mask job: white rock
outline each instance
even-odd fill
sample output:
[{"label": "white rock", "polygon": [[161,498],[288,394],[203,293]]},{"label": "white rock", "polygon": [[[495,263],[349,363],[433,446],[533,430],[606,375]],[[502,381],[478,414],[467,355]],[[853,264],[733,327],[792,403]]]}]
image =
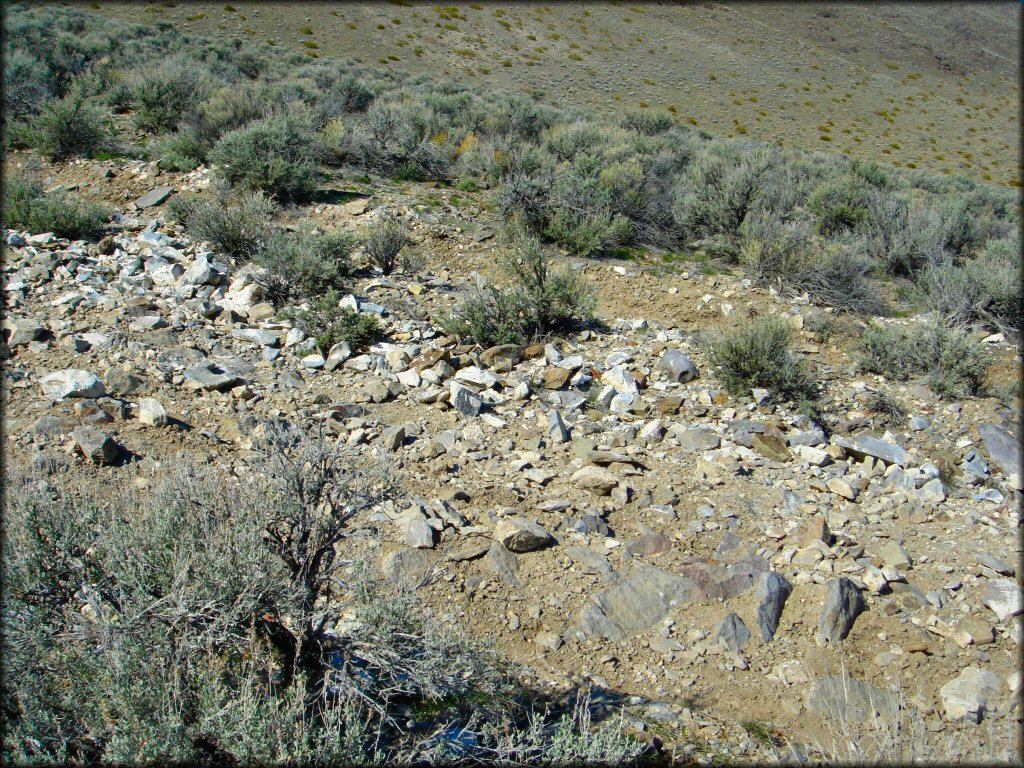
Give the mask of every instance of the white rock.
[{"label": "white rock", "polygon": [[168,415],[163,405],[154,398],[148,397],[140,400],[138,406],[138,417],[140,422],[147,426],[159,427],[166,426],[168,422]]},{"label": "white rock", "polygon": [[62,400],[67,397],[84,398],[93,398],[103,396],[106,392],[105,386],[97,376],[89,371],[78,369],[65,369],[45,375],[40,381],[44,396],[54,400]]},{"label": "white rock", "polygon": [[957,721],[966,719],[976,723],[980,722],[989,706],[989,699],[995,696],[999,688],[998,678],[992,672],[975,667],[966,667],[957,678],[946,683],[939,691],[947,719]]}]

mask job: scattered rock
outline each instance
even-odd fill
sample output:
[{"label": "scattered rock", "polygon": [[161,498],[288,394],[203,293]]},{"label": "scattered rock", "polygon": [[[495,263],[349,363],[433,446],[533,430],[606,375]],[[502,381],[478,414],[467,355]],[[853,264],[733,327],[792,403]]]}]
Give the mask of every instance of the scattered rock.
[{"label": "scattered rock", "polygon": [[951,721],[967,720],[976,723],[980,722],[990,708],[989,701],[999,692],[999,679],[990,671],[971,666],[963,670],[958,677],[948,682],[940,688],[939,694],[942,701],[946,718]]},{"label": "scattered rock", "polygon": [[792,591],[792,586],[782,575],[773,571],[761,573],[758,579],[756,595],[757,604],[757,622],[763,639],[766,644],[772,640],[777,629],[784,605]]},{"label": "scattered rock", "polygon": [[848,577],[842,576],[829,580],[826,587],[826,595],[819,621],[817,639],[819,646],[828,643],[835,644],[846,638],[859,614],[864,610],[865,604],[859,589]]},{"label": "scattered rock", "polygon": [[521,553],[533,551],[544,547],[553,542],[553,538],[543,527],[536,523],[520,517],[510,517],[501,519],[495,527],[494,538],[511,551]]},{"label": "scattered rock", "polygon": [[72,431],[72,437],[81,453],[90,461],[97,464],[112,464],[116,462],[120,452],[120,447],[110,434],[88,426],[82,426]]},{"label": "scattered rock", "polygon": [[106,389],[102,381],[94,374],[88,371],[79,369],[65,369],[48,374],[40,379],[40,383],[44,396],[50,399],[59,401],[68,398],[93,398],[100,397],[106,394]]},{"label": "scattered rock", "polygon": [[716,627],[714,636],[726,649],[736,652],[750,639],[750,632],[740,617],[734,612],[729,612]]}]

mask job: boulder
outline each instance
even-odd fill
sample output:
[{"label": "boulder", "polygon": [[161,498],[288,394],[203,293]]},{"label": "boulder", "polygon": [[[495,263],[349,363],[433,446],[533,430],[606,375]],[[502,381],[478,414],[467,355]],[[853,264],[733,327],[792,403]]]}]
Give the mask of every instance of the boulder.
[{"label": "boulder", "polygon": [[657,367],[666,373],[672,381],[683,383],[696,379],[699,375],[696,367],[688,355],[677,349],[669,348],[662,354]]},{"label": "boulder", "polygon": [[999,691],[999,680],[993,672],[972,666],[963,670],[958,677],[948,682],[940,688],[939,694],[942,701],[946,718],[952,721],[967,720],[976,723],[980,722],[991,707],[990,703]]},{"label": "boulder", "polygon": [[72,431],[72,437],[81,453],[91,462],[99,464],[113,464],[117,459],[120,452],[119,446],[110,434],[89,426],[82,426]]},{"label": "boulder", "polygon": [[164,407],[157,399],[150,397],[140,399],[138,406],[138,416],[140,423],[147,426],[158,427],[162,427],[168,425],[169,417]]},{"label": "boulder", "polygon": [[511,551],[519,553],[534,551],[543,548],[554,541],[553,537],[541,526],[537,523],[520,517],[509,517],[500,519],[494,530],[494,538]]},{"label": "boulder", "polygon": [[48,374],[40,379],[40,383],[44,396],[53,400],[62,400],[66,398],[93,398],[100,397],[106,394],[106,388],[100,379],[94,374],[88,371],[79,369],[65,369]]},{"label": "boulder", "polygon": [[826,595],[819,621],[817,640],[819,645],[838,643],[847,637],[857,617],[866,607],[859,588],[847,577],[841,576],[828,581],[826,588]]}]

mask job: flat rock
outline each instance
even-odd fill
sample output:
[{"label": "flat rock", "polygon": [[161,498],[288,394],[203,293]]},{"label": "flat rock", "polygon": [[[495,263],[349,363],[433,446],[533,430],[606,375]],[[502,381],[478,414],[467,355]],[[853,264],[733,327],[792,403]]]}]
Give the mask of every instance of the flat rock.
[{"label": "flat rock", "polygon": [[625,543],[624,549],[632,555],[637,556],[649,556],[664,553],[670,551],[672,547],[672,540],[667,536],[661,533],[648,533],[638,537]]},{"label": "flat rock", "polygon": [[612,471],[598,466],[588,465],[578,470],[571,476],[570,481],[575,487],[589,491],[597,496],[608,495],[618,484],[618,478]]},{"label": "flat rock", "polygon": [[82,369],[65,369],[48,374],[40,379],[40,383],[44,396],[52,400],[62,400],[66,398],[93,398],[100,397],[106,394],[106,389],[103,383],[96,374]]},{"label": "flat rock", "polygon": [[775,435],[756,433],[751,434],[751,445],[752,449],[771,461],[780,462],[787,462],[791,460],[792,456],[784,440]]},{"label": "flat rock", "polygon": [[897,542],[893,540],[889,540],[885,544],[878,548],[877,553],[886,566],[895,567],[908,567],[912,565],[912,559],[903,547]]},{"label": "flat rock", "polygon": [[721,441],[719,436],[710,430],[702,428],[692,428],[673,433],[679,442],[682,449],[687,451],[694,452],[713,450],[719,447]]},{"label": "flat rock", "polygon": [[617,573],[609,588],[591,597],[580,613],[580,627],[587,636],[600,636],[610,640],[622,640],[651,627],[665,616],[673,600],[689,586],[685,578],[651,566],[640,566],[627,575]]},{"label": "flat rock", "polygon": [[211,362],[188,368],[183,374],[188,387],[194,390],[210,391],[214,390],[221,391],[241,383],[241,379],[233,373],[225,370],[216,364]]},{"label": "flat rock", "polygon": [[509,517],[500,519],[494,530],[494,538],[502,543],[505,547],[514,552],[522,553],[541,549],[554,541],[553,537],[541,526],[537,523],[520,517]]},{"label": "flat rock", "polygon": [[587,547],[581,547],[574,546],[565,548],[564,553],[583,568],[584,573],[604,575],[612,572],[611,567],[606,556]]},{"label": "flat rock", "polygon": [[551,390],[558,390],[565,386],[565,385],[572,376],[572,372],[568,369],[557,366],[549,366],[544,370],[543,377],[543,388]]},{"label": "flat rock", "polygon": [[406,547],[385,555],[381,562],[381,571],[385,577],[400,584],[411,586],[420,583],[430,570],[434,561],[435,555],[424,549]]},{"label": "flat rock", "polygon": [[1024,598],[1020,587],[1014,580],[1003,578],[990,580],[983,594],[983,603],[993,611],[999,621],[1005,621],[1010,618],[1024,612]]},{"label": "flat rock", "polygon": [[838,643],[847,637],[857,617],[865,608],[865,603],[857,586],[848,577],[840,576],[827,582],[825,599],[819,621],[817,640],[819,645]]},{"label": "flat rock", "polygon": [[169,186],[162,186],[151,189],[139,198],[135,200],[135,206],[139,209],[143,209],[159,205],[166,201],[175,191],[173,187]]},{"label": "flat rock", "polygon": [[946,718],[952,721],[967,720],[976,723],[980,722],[991,707],[990,702],[999,691],[999,680],[993,672],[972,666],[963,670],[958,677],[948,682],[940,688],[939,694],[942,701]]},{"label": "flat rock", "polygon": [[874,437],[863,435],[848,437],[832,435],[831,444],[841,447],[856,459],[861,460],[867,455],[881,460],[888,464],[895,464],[905,468],[910,462],[911,458],[908,452],[897,444],[888,442]]}]

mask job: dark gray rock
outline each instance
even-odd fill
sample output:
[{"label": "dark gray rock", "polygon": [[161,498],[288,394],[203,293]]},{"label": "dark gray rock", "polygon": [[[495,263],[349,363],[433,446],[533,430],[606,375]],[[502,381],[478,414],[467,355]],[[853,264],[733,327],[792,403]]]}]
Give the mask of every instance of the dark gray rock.
[{"label": "dark gray rock", "polygon": [[233,373],[226,371],[216,364],[211,362],[193,367],[185,371],[184,376],[190,388],[205,391],[215,390],[222,391],[241,383],[241,379]]},{"label": "dark gray rock", "polygon": [[82,426],[72,432],[72,436],[77,446],[84,456],[91,461],[98,464],[113,464],[117,459],[121,449],[110,434],[88,426]]},{"label": "dark gray rock", "polygon": [[523,588],[519,578],[518,563],[515,556],[502,543],[494,542],[487,552],[486,561],[491,570],[503,581],[513,588],[518,590]]},{"label": "dark gray rock", "polygon": [[715,638],[728,649],[734,652],[739,651],[750,638],[751,634],[743,621],[735,612],[729,612],[717,626],[715,632]]},{"label": "dark gray rock", "polygon": [[169,186],[161,186],[150,190],[135,201],[135,206],[139,209],[143,209],[161,204],[167,200],[175,191],[173,187]]},{"label": "dark gray rock", "polygon": [[763,640],[767,643],[772,640],[777,629],[784,605],[792,591],[792,586],[782,575],[776,572],[767,572],[760,575],[757,585],[756,598],[758,602],[757,611],[757,621]]},{"label": "dark gray rock", "polygon": [[658,368],[663,371],[674,381],[682,383],[688,382],[698,377],[698,370],[687,354],[673,348],[668,348],[663,354],[658,363]]},{"label": "dark gray rock", "polygon": [[672,601],[685,602],[693,599],[693,587],[688,579],[661,569],[650,566],[639,566],[627,575],[619,573],[614,574],[609,587],[602,592],[591,597],[589,603],[581,610],[580,623],[582,631],[589,636],[600,636],[610,640],[622,640],[649,628],[666,615]]},{"label": "dark gray rock", "polygon": [[996,464],[1006,475],[1021,477],[1021,451],[1020,442],[1010,433],[991,424],[982,424],[978,430],[984,446],[992,462]]},{"label": "dark gray rock", "polygon": [[819,621],[817,640],[820,646],[826,643],[838,643],[847,637],[857,617],[866,607],[860,591],[850,579],[844,576],[840,576],[829,581],[826,587],[826,595]]}]

